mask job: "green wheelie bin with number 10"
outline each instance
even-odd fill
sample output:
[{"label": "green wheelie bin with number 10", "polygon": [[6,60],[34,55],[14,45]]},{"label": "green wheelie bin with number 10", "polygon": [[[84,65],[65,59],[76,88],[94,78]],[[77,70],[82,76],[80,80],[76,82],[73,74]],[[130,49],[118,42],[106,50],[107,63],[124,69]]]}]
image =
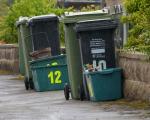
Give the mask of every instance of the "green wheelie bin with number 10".
[{"label": "green wheelie bin with number 10", "polygon": [[79,43],[77,39],[75,28],[76,23],[85,20],[92,20],[106,18],[110,18],[110,15],[106,14],[108,13],[98,12],[100,11],[96,12],[95,11],[93,12],[89,12],[67,13],[65,14],[63,22],[64,22],[65,28],[64,26],[65,32],[65,40],[66,46],[67,62],[68,68],[69,82],[71,90],[72,98],[75,99],[80,99],[79,90],[79,88],[83,81],[82,81],[83,79],[82,74],[83,74],[81,61],[80,52]]}]

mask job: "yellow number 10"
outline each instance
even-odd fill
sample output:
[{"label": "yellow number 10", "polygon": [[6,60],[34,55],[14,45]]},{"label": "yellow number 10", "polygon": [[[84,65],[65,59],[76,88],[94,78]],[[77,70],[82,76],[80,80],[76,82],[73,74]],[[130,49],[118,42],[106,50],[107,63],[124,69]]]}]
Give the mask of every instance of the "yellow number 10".
[{"label": "yellow number 10", "polygon": [[61,81],[60,79],[62,73],[59,71],[53,71],[55,72],[51,71],[48,75],[48,77],[50,80],[51,84],[61,84],[62,83],[62,79]]}]

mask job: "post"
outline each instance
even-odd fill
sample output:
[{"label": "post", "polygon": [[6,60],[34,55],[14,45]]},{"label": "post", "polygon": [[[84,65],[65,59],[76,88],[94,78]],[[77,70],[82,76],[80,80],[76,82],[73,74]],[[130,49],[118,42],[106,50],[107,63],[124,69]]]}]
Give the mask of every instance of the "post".
[{"label": "post", "polygon": [[106,6],[106,1],[105,0],[101,0],[101,8],[107,7]]},{"label": "post", "polygon": [[11,6],[13,4],[14,0],[7,0],[8,5]]},{"label": "post", "polygon": [[[123,44],[124,46],[127,42],[128,32],[128,23],[124,23],[123,26]],[[127,15],[125,9],[123,7],[123,16],[126,16]]]}]

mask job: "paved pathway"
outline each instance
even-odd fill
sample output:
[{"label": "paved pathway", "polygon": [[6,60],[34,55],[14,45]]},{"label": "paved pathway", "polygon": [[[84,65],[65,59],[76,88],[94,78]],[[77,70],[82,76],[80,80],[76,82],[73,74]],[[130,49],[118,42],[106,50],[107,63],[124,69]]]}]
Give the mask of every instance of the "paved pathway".
[{"label": "paved pathway", "polygon": [[101,103],[96,103],[85,101],[84,102],[78,101],[73,100],[65,101],[63,93],[63,91],[45,92],[41,92],[27,91],[24,89],[24,85],[23,81],[19,80],[11,80],[16,76],[0,76],[0,120],[150,120],[150,118],[142,116],[143,111],[137,110],[130,110],[130,109],[123,106],[114,105],[110,107],[109,107],[107,103],[99,102]]}]

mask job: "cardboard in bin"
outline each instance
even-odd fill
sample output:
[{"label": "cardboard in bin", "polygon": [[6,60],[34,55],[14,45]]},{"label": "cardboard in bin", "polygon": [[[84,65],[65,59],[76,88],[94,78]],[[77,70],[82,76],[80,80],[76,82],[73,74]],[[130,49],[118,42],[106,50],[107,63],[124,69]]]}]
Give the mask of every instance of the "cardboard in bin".
[{"label": "cardboard in bin", "polygon": [[118,99],[122,97],[122,89],[123,91],[122,84],[122,69],[120,68],[109,68],[111,69],[107,69],[102,71],[92,72],[87,72],[83,74],[87,77],[86,78],[87,84],[90,96],[90,100],[93,101],[103,101],[114,100]]},{"label": "cardboard in bin", "polygon": [[38,91],[42,92],[43,91],[48,91],[59,90],[63,90],[64,88],[65,83],[68,83],[68,72],[67,65],[53,65],[51,66],[44,66],[32,67],[33,81],[35,86],[35,90]]},{"label": "cardboard in bin", "polygon": [[40,59],[38,58],[43,58],[51,56],[51,48],[46,48],[41,50],[35,51],[30,53],[29,56],[32,57],[33,60]]}]

